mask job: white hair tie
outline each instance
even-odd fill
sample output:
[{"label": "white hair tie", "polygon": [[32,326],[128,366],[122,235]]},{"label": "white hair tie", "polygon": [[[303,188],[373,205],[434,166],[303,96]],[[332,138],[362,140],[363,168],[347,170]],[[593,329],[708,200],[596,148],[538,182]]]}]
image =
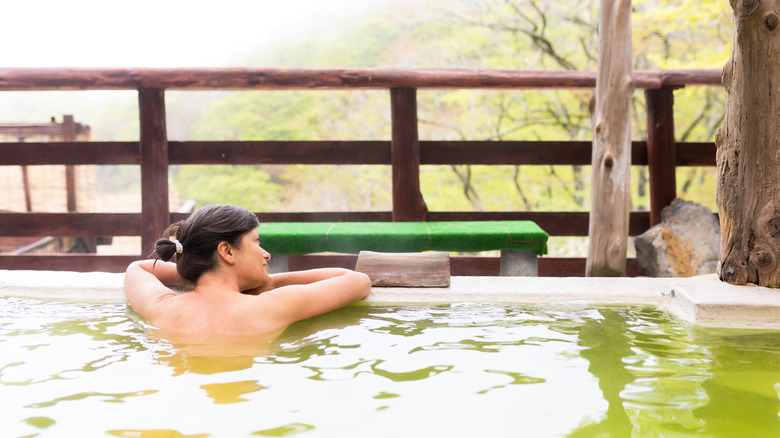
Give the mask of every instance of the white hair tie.
[{"label": "white hair tie", "polygon": [[176,253],[181,254],[183,251],[183,246],[174,236],[170,236],[170,242],[171,240],[174,244],[176,248]]}]

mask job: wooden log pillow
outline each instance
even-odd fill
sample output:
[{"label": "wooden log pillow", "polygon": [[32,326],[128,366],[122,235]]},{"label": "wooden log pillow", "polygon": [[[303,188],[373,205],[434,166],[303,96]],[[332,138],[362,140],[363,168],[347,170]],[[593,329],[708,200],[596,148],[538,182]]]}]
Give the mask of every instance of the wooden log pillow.
[{"label": "wooden log pillow", "polygon": [[361,251],[358,256],[355,270],[367,274],[372,281],[372,286],[415,287],[449,287],[451,271],[449,254],[445,252],[401,253],[386,253],[367,251]]}]

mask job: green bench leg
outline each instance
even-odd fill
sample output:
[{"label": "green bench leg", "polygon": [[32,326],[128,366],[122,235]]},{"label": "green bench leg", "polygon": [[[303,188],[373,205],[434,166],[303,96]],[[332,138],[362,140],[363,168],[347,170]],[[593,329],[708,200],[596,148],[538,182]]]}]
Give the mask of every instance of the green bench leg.
[{"label": "green bench leg", "polygon": [[500,265],[500,276],[538,276],[538,258],[536,254],[531,252],[512,250],[501,250]]},{"label": "green bench leg", "polygon": [[287,272],[289,271],[288,256],[272,256],[268,263],[269,271],[270,274],[273,274]]}]

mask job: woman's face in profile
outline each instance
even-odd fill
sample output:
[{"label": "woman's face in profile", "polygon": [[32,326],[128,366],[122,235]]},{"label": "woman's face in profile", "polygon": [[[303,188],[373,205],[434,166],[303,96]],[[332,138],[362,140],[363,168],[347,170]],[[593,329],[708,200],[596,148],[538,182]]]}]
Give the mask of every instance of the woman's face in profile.
[{"label": "woman's face in profile", "polygon": [[242,236],[240,246],[235,249],[235,259],[236,267],[240,274],[249,285],[244,289],[250,289],[260,287],[268,282],[270,278],[268,271],[268,265],[271,255],[260,246],[260,241],[258,233],[253,229]]}]

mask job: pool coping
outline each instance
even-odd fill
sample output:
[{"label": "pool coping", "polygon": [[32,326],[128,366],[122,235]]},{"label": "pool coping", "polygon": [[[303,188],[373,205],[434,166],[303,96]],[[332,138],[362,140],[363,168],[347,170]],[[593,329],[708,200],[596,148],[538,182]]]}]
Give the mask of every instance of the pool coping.
[{"label": "pool coping", "polygon": [[[623,277],[619,278],[585,277],[452,277],[448,288],[375,287],[365,301],[378,304],[397,303],[425,303],[432,304],[462,302],[487,303],[507,303],[552,306],[631,305],[650,305],[662,307],[681,320],[698,325],[725,327],[780,329],[780,290],[752,285],[736,286],[721,282],[715,274],[684,278]],[[11,297],[93,303],[125,303],[122,285],[124,274],[95,272],[0,270],[0,297]]]}]

